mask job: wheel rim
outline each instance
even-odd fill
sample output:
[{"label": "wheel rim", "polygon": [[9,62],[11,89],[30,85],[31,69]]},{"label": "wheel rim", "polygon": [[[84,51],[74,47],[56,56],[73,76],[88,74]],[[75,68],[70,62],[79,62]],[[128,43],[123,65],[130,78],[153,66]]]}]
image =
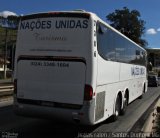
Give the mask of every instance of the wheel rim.
[{"label": "wheel rim", "polygon": [[120,100],[118,95],[116,102],[115,115],[118,116],[119,116],[120,108]]},{"label": "wheel rim", "polygon": [[128,97],[126,93],[125,96],[125,106],[128,106]]},{"label": "wheel rim", "polygon": [[117,110],[115,114],[116,114],[117,117],[119,114]]}]

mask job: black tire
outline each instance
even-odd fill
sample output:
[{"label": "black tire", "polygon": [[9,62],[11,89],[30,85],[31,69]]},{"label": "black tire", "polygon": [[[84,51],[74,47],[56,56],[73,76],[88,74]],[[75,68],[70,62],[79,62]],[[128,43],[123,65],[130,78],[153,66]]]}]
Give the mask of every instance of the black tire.
[{"label": "black tire", "polygon": [[138,98],[140,99],[144,98],[143,97],[144,92],[145,94],[145,86],[144,84],[142,95]]},{"label": "black tire", "polygon": [[117,120],[119,115],[120,115],[121,105],[120,98],[118,94],[116,101],[115,108],[115,112],[113,116],[112,115],[112,120],[115,121]]},{"label": "black tire", "polygon": [[125,96],[125,98],[123,102],[123,107],[120,112],[121,115],[124,115],[126,112],[128,104],[128,98],[126,94],[125,94],[124,98]]}]

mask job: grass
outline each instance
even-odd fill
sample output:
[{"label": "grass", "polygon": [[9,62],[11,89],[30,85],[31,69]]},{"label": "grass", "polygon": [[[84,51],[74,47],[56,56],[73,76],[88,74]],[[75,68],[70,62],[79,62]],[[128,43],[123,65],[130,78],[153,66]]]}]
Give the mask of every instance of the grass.
[{"label": "grass", "polygon": [[[7,29],[7,45],[10,46],[11,46],[15,43],[16,43],[17,34],[17,30],[9,29]],[[2,50],[3,51],[5,46],[6,34],[6,28],[4,28],[0,27],[0,50]]]}]

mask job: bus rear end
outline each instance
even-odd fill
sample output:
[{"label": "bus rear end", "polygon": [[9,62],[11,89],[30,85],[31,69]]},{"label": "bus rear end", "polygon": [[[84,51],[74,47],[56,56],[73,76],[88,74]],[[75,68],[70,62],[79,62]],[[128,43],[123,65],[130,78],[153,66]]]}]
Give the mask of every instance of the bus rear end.
[{"label": "bus rear end", "polygon": [[59,117],[60,119],[80,121],[80,123],[89,124],[93,124],[93,119],[90,115],[93,113],[94,104],[89,105],[85,105],[85,101],[92,101],[93,91],[91,84],[91,77],[90,73],[92,73],[91,68],[92,50],[91,33],[92,35],[91,22],[90,16],[88,13],[72,12],[51,12],[49,13],[45,13],[29,15],[22,17],[19,26],[17,42],[15,64],[15,72],[14,76],[15,82],[15,95],[14,102],[15,112],[20,115],[28,116],[56,118]]}]

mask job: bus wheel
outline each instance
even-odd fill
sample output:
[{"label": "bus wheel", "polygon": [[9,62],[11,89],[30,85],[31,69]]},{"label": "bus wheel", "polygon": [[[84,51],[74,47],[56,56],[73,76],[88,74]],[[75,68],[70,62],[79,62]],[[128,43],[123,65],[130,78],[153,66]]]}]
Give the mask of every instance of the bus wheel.
[{"label": "bus wheel", "polygon": [[113,121],[116,121],[117,120],[120,113],[121,104],[120,100],[120,96],[118,94],[116,101],[115,108],[115,112],[113,116]]},{"label": "bus wheel", "polygon": [[121,110],[120,114],[123,115],[125,114],[128,104],[128,98],[126,92],[125,94],[123,104],[123,108]]},{"label": "bus wheel", "polygon": [[142,95],[138,98],[140,99],[144,98],[143,97],[144,92],[145,94],[145,86],[144,84]]}]

